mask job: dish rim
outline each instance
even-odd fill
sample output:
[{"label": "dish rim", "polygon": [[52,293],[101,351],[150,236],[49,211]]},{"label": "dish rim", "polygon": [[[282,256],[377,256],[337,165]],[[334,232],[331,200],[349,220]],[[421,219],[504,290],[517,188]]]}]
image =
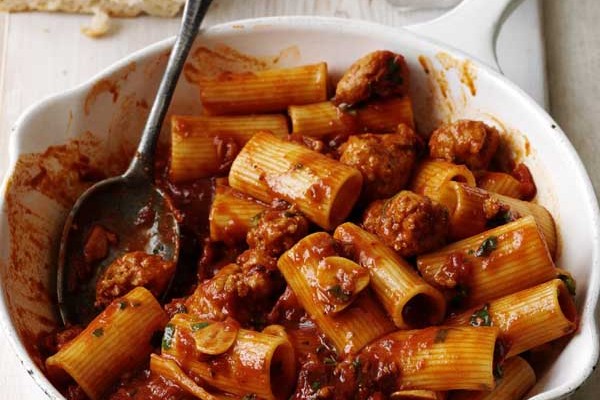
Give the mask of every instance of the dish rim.
[{"label": "dish rim", "polygon": [[[555,132],[557,141],[563,146],[569,159],[573,173],[581,178],[585,195],[584,202],[589,202],[592,214],[591,224],[593,233],[591,251],[590,277],[587,285],[589,301],[582,304],[580,323],[585,323],[593,341],[593,348],[585,350],[591,353],[588,364],[583,367],[585,372],[570,382],[562,382],[556,388],[536,394],[531,400],[545,400],[562,398],[576,391],[586,380],[595,368],[600,351],[599,334],[595,313],[600,292],[600,211],[597,198],[589,175],[577,152],[564,132],[543,108],[519,87],[503,75],[464,52],[449,45],[402,27],[393,27],[369,21],[333,17],[311,16],[277,16],[237,20],[202,29],[198,34],[216,36],[226,33],[242,33],[257,27],[291,27],[305,29],[329,29],[342,25],[348,25],[355,31],[375,32],[387,36],[399,30],[418,46],[430,46],[459,57],[468,59],[503,91],[512,91],[521,99],[534,109],[536,113],[550,125],[556,126]],[[133,61],[141,61],[170,49],[176,39],[172,36],[135,51],[113,63],[82,83],[74,87],[47,97],[28,107],[19,117],[10,130],[8,149],[8,166],[0,187],[0,210],[5,211],[5,195],[16,165],[17,160],[21,153],[19,147],[21,133],[20,129],[28,119],[45,109],[50,104],[67,101],[80,97],[97,82],[110,76],[129,65]],[[20,339],[11,320],[2,285],[0,285],[0,322],[19,361],[43,392],[51,399],[65,399],[32,360]]]}]

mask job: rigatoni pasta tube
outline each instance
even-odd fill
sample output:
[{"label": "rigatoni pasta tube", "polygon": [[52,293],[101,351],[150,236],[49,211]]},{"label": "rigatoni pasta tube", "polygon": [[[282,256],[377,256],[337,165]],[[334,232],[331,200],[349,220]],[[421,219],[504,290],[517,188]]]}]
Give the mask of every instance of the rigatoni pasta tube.
[{"label": "rigatoni pasta tube", "polygon": [[283,69],[274,69],[254,72],[236,73],[227,72],[222,74],[215,79],[201,82],[200,95],[202,104],[205,111],[213,115],[265,113],[282,111],[291,105],[299,105],[319,102],[327,100],[328,71],[326,62],[315,64]]},{"label": "rigatoni pasta tube", "polygon": [[522,398],[532,388],[536,381],[535,373],[531,366],[526,361],[520,357],[514,357],[505,361],[502,366],[503,374],[501,378],[497,379],[496,386],[493,391],[458,391],[454,392],[449,396],[449,400],[517,400]]},{"label": "rigatoni pasta tube", "polygon": [[443,294],[427,283],[414,271],[412,267],[392,250],[379,241],[377,237],[351,223],[344,223],[335,230],[334,237],[357,263],[368,269],[371,277],[371,286],[377,297],[398,328],[403,329],[417,328],[434,324],[441,322],[445,315],[446,303]]},{"label": "rigatoni pasta tube", "polygon": [[211,176],[226,169],[243,145],[258,131],[269,131],[280,138],[288,134],[287,121],[283,115],[262,115],[217,117],[203,116],[176,116],[171,118],[171,155],[169,169],[169,177],[174,182],[179,182]]},{"label": "rigatoni pasta tube", "polygon": [[477,186],[485,190],[518,199],[521,198],[521,183],[514,177],[505,173],[487,171],[477,178]]},{"label": "rigatoni pasta tube", "polygon": [[236,158],[231,168],[229,178],[230,186],[257,199],[269,203],[275,198],[279,198],[297,206],[303,214],[313,222],[325,229],[332,229],[346,218],[360,195],[362,180],[360,171],[309,149],[299,144],[283,140],[269,133],[261,132],[253,136]]},{"label": "rigatoni pasta tube", "polygon": [[188,393],[202,400],[216,400],[219,398],[212,395],[202,388],[197,383],[184,373],[175,361],[155,354],[151,354],[150,363],[150,369],[152,373],[160,376],[174,383]]},{"label": "rigatoni pasta tube", "polygon": [[216,185],[215,192],[209,215],[210,240],[216,242],[224,242],[228,244],[233,244],[245,241],[247,233],[252,226],[253,222],[267,207],[251,198],[225,185]]},{"label": "rigatoni pasta tube", "polygon": [[475,178],[473,174],[466,166],[453,164],[445,161],[431,160],[425,160],[418,164],[411,183],[411,190],[416,193],[431,197],[435,197],[436,194],[446,182],[453,181],[462,182],[470,186],[476,186]]},{"label": "rigatoni pasta tube", "polygon": [[542,206],[538,204],[494,193],[490,193],[491,196],[499,201],[503,205],[508,207],[510,213],[515,214],[516,217],[533,216],[544,237],[551,255],[554,257],[557,249],[557,238],[555,222],[551,214]]},{"label": "rigatoni pasta tube", "polygon": [[358,357],[362,364],[367,364],[372,357],[382,363],[395,365],[398,371],[396,385],[399,390],[420,389],[435,391],[458,390],[492,390],[495,384],[493,372],[495,351],[498,329],[493,327],[453,327],[441,326],[407,331],[399,331],[389,334],[366,347]]},{"label": "rigatoni pasta tube", "polygon": [[417,266],[424,279],[431,284],[443,288],[455,288],[460,284],[468,293],[464,305],[476,305],[552,279],[556,276],[556,270],[541,233],[533,217],[529,216],[448,245],[435,252],[417,257]]},{"label": "rigatoni pasta tube", "polygon": [[316,138],[329,137],[344,134],[355,134],[367,132],[374,133],[382,133],[395,132],[398,125],[402,123],[414,128],[412,104],[410,98],[408,96],[374,101],[356,109],[343,111],[329,101],[299,106],[289,106],[288,111],[292,124],[292,133]]},{"label": "rigatoni pasta tube", "polygon": [[437,192],[430,192],[429,197],[444,205],[448,208],[450,217],[450,235],[453,240],[458,240],[483,232],[486,228],[487,219],[484,210],[485,201],[489,198],[489,194],[485,191],[465,184],[453,181],[446,181]]},{"label": "rigatoni pasta tube", "polygon": [[473,319],[477,317],[479,311],[488,315],[490,324],[499,328],[501,336],[509,342],[510,346],[507,357],[510,357],[573,332],[576,327],[577,315],[574,302],[567,288],[562,280],[554,279],[550,281],[510,295],[493,300],[483,306],[476,307],[447,320],[448,325],[468,325],[473,323]]},{"label": "rigatoni pasta tube", "polygon": [[294,351],[290,342],[281,336],[239,329],[231,346],[224,353],[208,356],[197,349],[199,335],[214,322],[201,320],[196,321],[193,316],[178,314],[169,323],[163,337],[162,354],[176,360],[184,372],[194,380],[201,380],[213,388],[239,396],[254,394],[260,399],[279,400],[287,399],[293,388],[296,373]]},{"label": "rigatoni pasta tube", "polygon": [[152,351],[151,339],[155,332],[161,330],[167,322],[168,318],[161,306],[151,293],[143,287],[137,287],[123,297],[114,301],[83,330],[80,334],[57,353],[45,361],[50,375],[59,374],[63,371],[70,375],[92,400],[101,398],[124,373],[135,369],[146,360]]},{"label": "rigatoni pasta tube", "polygon": [[344,310],[334,314],[326,314],[322,305],[315,282],[316,278],[316,270],[320,261],[325,257],[337,255],[334,246],[333,238],[329,234],[322,232],[318,232],[305,237],[278,259],[278,267],[300,303],[315,323],[336,348],[339,354],[355,353],[372,341],[393,330],[394,326],[378,303],[374,300],[369,292],[363,292]]}]

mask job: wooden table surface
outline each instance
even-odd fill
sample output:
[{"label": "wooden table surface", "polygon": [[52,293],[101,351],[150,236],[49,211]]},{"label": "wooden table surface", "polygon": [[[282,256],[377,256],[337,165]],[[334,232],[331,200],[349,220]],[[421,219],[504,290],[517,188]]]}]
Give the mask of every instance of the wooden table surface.
[{"label": "wooden table surface", "polygon": [[[598,193],[600,186],[600,133],[593,128],[600,125],[600,81],[597,77],[600,67],[600,13],[598,0],[526,0],[506,23],[500,35],[499,46],[500,64],[507,75],[543,105],[550,105],[551,113],[568,134],[586,164]],[[112,63],[135,50],[174,34],[179,21],[148,18],[117,21],[117,30],[112,36],[98,40],[89,39],[79,33],[80,26],[88,21],[90,17],[43,14],[10,15],[0,14],[0,178],[6,167],[6,150],[10,127],[21,113],[35,101],[77,85]],[[242,8],[239,0],[215,0],[205,25],[238,19],[271,15],[318,15],[365,19],[395,26],[426,20],[441,13],[440,9],[407,13],[383,0],[246,0]],[[44,395],[25,372],[0,330],[0,399],[43,399]],[[600,399],[600,374],[596,376],[573,397],[579,399]],[[538,1],[543,2],[543,17],[547,57],[545,58]]]}]

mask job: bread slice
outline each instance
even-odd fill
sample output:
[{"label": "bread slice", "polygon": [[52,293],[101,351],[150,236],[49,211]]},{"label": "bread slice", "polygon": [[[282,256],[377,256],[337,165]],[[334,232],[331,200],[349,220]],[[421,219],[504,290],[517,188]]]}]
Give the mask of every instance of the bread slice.
[{"label": "bread slice", "polygon": [[74,13],[81,13],[98,14],[98,10],[111,16],[118,17],[134,17],[141,14],[146,14],[163,17],[173,17],[179,13],[186,0],[0,0],[0,11],[11,12],[38,11],[50,11]]}]

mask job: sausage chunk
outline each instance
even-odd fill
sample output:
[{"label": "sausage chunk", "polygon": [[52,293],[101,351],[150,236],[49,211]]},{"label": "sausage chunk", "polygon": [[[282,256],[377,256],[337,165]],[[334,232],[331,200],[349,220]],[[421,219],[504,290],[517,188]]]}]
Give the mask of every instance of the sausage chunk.
[{"label": "sausage chunk", "polygon": [[113,300],[124,295],[134,288],[140,286],[147,288],[153,295],[157,297],[163,293],[167,286],[175,270],[175,264],[169,261],[165,261],[162,257],[145,253],[141,251],[137,251],[127,253],[115,260],[104,272],[98,281],[96,287],[96,307],[105,307],[110,304]]},{"label": "sausage chunk", "polygon": [[389,51],[375,51],[364,56],[351,65],[337,84],[335,96],[333,102],[338,106],[342,105],[351,106],[361,102],[365,101],[374,96],[382,98],[394,95],[402,96],[408,93],[409,77],[408,67],[403,56]]},{"label": "sausage chunk", "polygon": [[256,249],[250,249],[241,254],[238,258],[236,263],[226,265],[212,278],[200,284],[186,302],[186,307],[190,312],[203,318],[222,320],[231,316],[245,326],[256,327],[255,315],[263,315],[270,310],[285,287],[285,282],[276,268],[276,259]]},{"label": "sausage chunk", "polygon": [[249,247],[257,249],[271,256],[276,257],[282,254],[308,233],[308,220],[302,215],[292,210],[272,210],[267,210],[260,214],[254,227],[249,230],[246,239]]},{"label": "sausage chunk", "polygon": [[435,202],[424,196],[419,195],[409,191],[402,191],[395,196],[385,201],[381,200],[376,201],[369,206],[365,212],[363,219],[364,228],[379,237],[384,243],[398,252],[401,256],[408,257],[418,255],[433,250],[445,244],[449,226],[449,215],[446,207]]},{"label": "sausage chunk", "polygon": [[450,162],[458,164],[464,164],[469,168],[473,170],[487,169],[493,156],[498,148],[499,142],[499,133],[495,128],[487,125],[480,121],[464,120],[460,120],[455,122],[442,125],[432,133],[429,142],[430,157],[434,158],[443,159]]},{"label": "sausage chunk", "polygon": [[366,200],[373,200],[387,198],[395,194],[405,187],[409,179],[417,157],[416,144],[416,136],[410,127],[401,124],[396,134],[365,134],[352,136],[340,147],[340,162],[357,168],[363,174],[363,188],[362,197]]},{"label": "sausage chunk", "polygon": [[100,225],[94,225],[91,229],[84,246],[83,252],[85,261],[88,263],[92,263],[104,259],[108,254],[110,245],[114,245],[118,242],[117,235]]}]

